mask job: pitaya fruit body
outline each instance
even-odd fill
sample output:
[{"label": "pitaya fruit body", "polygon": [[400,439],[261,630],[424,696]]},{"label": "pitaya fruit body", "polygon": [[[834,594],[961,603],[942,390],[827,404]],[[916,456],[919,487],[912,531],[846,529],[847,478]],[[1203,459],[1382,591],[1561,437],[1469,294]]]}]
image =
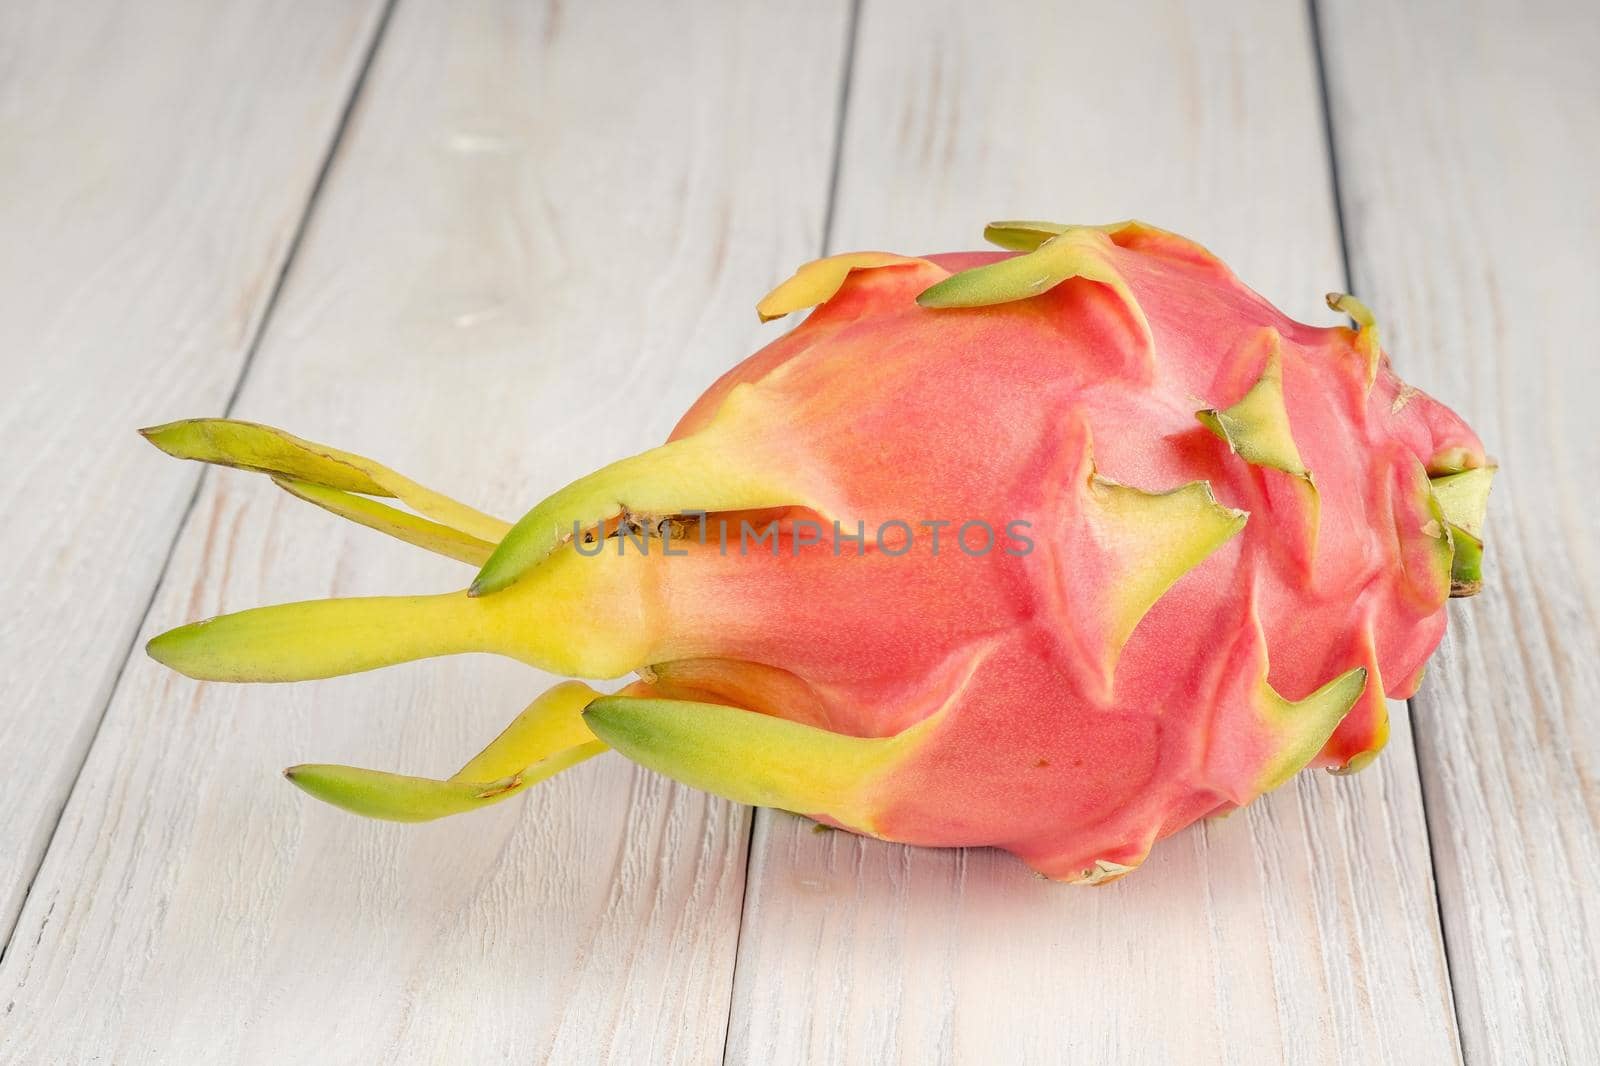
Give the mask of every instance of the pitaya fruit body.
[{"label": "pitaya fruit body", "polygon": [[289,491],[354,520],[483,568],[469,591],[437,596],[318,601],[242,612],[172,630],[149,643],[153,657],[195,678],[241,681],[316,679],[454,651],[497,651],[565,676],[639,679],[612,696],[569,682],[542,696],[461,773],[442,781],[319,764],[287,771],[307,792],[361,814],[413,821],[479,808],[611,746],[647,767],[737,801],[789,809],[850,830],[917,845],[999,845],[1052,878],[1098,883],[1137,867],[1155,841],[1206,815],[1242,806],[1309,764],[1347,772],[1370,762],[1389,734],[1384,698],[1410,695],[1445,627],[1445,598],[1477,591],[1484,506],[1493,470],[1478,439],[1455,414],[1393,376],[1368,310],[1349,297],[1329,297],[1358,327],[1309,327],[1286,318],[1194,242],[1138,223],[1092,227],[999,222],[986,232],[1005,252],[908,257],[869,251],[810,262],[758,305],[764,319],[815,306],[803,323],[727,373],[687,412],[666,445],[607,467],[554,493],[512,528],[366,460],[247,423],[200,419],[144,431],[169,454],[268,472]]}]

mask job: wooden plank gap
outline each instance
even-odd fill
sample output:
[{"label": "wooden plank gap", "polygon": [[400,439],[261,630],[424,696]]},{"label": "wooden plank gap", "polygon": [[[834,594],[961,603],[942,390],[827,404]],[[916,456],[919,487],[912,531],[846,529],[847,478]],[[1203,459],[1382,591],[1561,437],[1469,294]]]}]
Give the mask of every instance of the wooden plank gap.
[{"label": "wooden plank gap", "polygon": [[852,0],[846,32],[841,81],[836,114],[835,135],[819,255],[828,256],[833,250],[833,232],[840,175],[841,171],[853,76],[856,63],[858,31],[863,0]]},{"label": "wooden plank gap", "polygon": [[[231,414],[272,316],[345,133],[398,0],[387,0],[374,27],[295,228],[287,245],[267,298],[263,302],[232,389],[223,408],[223,418]],[[77,787],[132,657],[136,654],[140,637],[201,492],[206,476],[212,472],[205,467],[195,481],[138,618],[138,624],[132,629],[112,683],[100,707],[69,787],[64,791],[52,817],[46,843],[35,858],[28,882],[12,915],[0,915],[6,923],[4,941],[0,945],[0,964],[4,961],[64,813]]]},{"label": "wooden plank gap", "polygon": [[[1338,145],[1330,96],[1326,53],[1319,0],[1308,0],[1308,19],[1322,118],[1331,194],[1346,292],[1359,295],[1350,248],[1345,209],[1345,189],[1341,181]],[[1417,792],[1424,825],[1428,864],[1428,876],[1433,895],[1435,920],[1445,963],[1445,976],[1453,1030],[1459,1035],[1461,1007],[1454,977],[1454,960],[1440,896],[1437,848],[1434,835],[1438,830],[1431,814],[1427,789],[1422,776],[1426,753],[1418,749],[1414,766],[1417,782]],[[1406,700],[1405,705],[1415,748],[1422,744],[1416,726],[1418,719],[1412,700]]]}]

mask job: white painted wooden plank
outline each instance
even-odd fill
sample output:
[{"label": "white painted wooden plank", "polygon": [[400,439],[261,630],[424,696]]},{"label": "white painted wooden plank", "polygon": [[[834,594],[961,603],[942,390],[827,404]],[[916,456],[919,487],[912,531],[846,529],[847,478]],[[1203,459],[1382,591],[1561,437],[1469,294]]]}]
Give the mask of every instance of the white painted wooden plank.
[{"label": "white painted wooden plank", "polygon": [[[1137,874],[1099,891],[1044,883],[1002,853],[912,850],[825,832],[784,814],[758,814],[728,1056],[734,1062],[1452,1062],[1458,1055],[1405,706],[1395,704],[1392,743],[1373,769],[1345,780],[1310,774],[1232,818],[1203,825],[1163,842]],[[1199,238],[1287,310],[1311,321],[1331,322],[1320,295],[1343,280],[1308,17],[1300,6],[1263,2],[1196,6],[1152,1],[1119,5],[939,5],[868,2],[859,35],[832,248],[884,247],[914,252],[974,246],[992,216],[1104,221],[1137,216]]]},{"label": "white painted wooden plank", "polygon": [[[279,766],[322,759],[426,773],[445,773],[493,735],[549,679],[514,665],[474,656],[302,686],[195,686],[139,656],[129,666],[0,970],[0,1060],[156,1062],[704,1062],[722,1053],[750,823],[747,811],[671,785],[613,755],[588,763],[515,803],[421,827],[367,822],[311,802],[276,778]],[[398,7],[236,411],[383,458],[420,479],[510,515],[577,474],[663,438],[692,397],[761,337],[752,298],[820,244],[846,27],[846,6],[481,2]],[[303,597],[461,587],[471,573],[338,523],[251,477],[208,475],[144,633],[214,612]],[[171,464],[133,439],[131,419],[117,425],[117,454],[138,469]]]},{"label": "white painted wooden plank", "polygon": [[198,471],[154,464],[127,445],[129,427],[163,421],[175,410],[220,408],[233,389],[378,21],[382,3],[251,2],[138,5],[21,0],[0,5],[0,434],[8,453],[0,490],[0,813],[0,946],[7,937],[103,711],[196,482]]},{"label": "white painted wooden plank", "polygon": [[1491,500],[1485,593],[1452,607],[1451,633],[1414,708],[1445,926],[1465,1049],[1471,1062],[1600,1063],[1600,719],[1600,570],[1595,561],[1594,471],[1600,468],[1600,351],[1592,323],[1600,265],[1600,8],[1553,0],[1507,5],[1475,2],[1329,4],[1324,12],[1331,99],[1355,279],[1374,304],[1406,372],[1469,416],[1502,466]]}]

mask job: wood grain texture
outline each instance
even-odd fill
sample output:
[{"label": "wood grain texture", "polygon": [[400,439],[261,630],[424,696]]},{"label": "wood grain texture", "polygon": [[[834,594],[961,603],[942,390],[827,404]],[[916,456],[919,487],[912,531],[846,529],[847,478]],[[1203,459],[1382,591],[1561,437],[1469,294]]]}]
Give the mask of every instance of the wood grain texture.
[{"label": "wood grain texture", "polygon": [[[517,802],[423,827],[372,823],[310,802],[275,776],[280,765],[322,759],[432,774],[453,770],[549,682],[516,665],[471,656],[299,687],[195,685],[136,655],[122,680],[0,969],[0,1060],[11,1062],[705,1062],[721,1054],[744,881],[749,813],[603,756]],[[481,2],[399,5],[235,412],[382,458],[424,482],[512,516],[575,475],[662,439],[689,400],[762,335],[751,305],[764,286],[816,251],[821,236],[846,31],[846,6]],[[441,590],[465,585],[471,573],[331,519],[245,474],[208,474],[143,634],[227,609],[334,594]],[[105,453],[144,480],[171,475],[172,463],[132,438],[133,417],[107,414]],[[221,397],[196,394],[183,414],[202,414]]]},{"label": "wood grain texture", "polygon": [[0,6],[0,392],[0,432],[9,456],[0,485],[0,745],[0,940],[3,946],[106,704],[199,472],[147,463],[130,444],[132,428],[170,418],[174,409],[220,408],[233,389],[376,25],[381,3],[73,4],[26,0]]},{"label": "wood grain texture", "polygon": [[[1428,844],[1404,706],[1394,706],[1395,736],[1374,769],[1347,779],[1311,773],[1232,818],[1195,827],[1161,844],[1137,874],[1098,891],[1045,883],[1000,852],[915,850],[824,832],[786,814],[759,813],[737,971],[730,1062],[1452,1062],[1459,1057],[1429,866]],[[1137,216],[1199,238],[1285,309],[1310,321],[1331,322],[1320,295],[1343,280],[1309,23],[1300,6],[1258,2],[1198,7],[1150,1],[1123,5],[1008,5],[1002,15],[980,5],[867,2],[859,34],[831,248],[879,247],[915,252],[977,246],[986,219],[1011,216],[1094,222]]]},{"label": "wood grain texture", "polygon": [[1600,581],[1592,484],[1600,459],[1600,355],[1593,328],[1596,278],[1600,276],[1600,77],[1600,8],[1554,0],[1530,3],[1328,4],[1323,15],[1333,119],[1357,290],[1374,304],[1400,370],[1467,416],[1502,465],[1491,499],[1485,593],[1452,606],[1450,634],[1413,706],[1464,1048],[1471,1062],[1600,1063],[1600,790]]}]

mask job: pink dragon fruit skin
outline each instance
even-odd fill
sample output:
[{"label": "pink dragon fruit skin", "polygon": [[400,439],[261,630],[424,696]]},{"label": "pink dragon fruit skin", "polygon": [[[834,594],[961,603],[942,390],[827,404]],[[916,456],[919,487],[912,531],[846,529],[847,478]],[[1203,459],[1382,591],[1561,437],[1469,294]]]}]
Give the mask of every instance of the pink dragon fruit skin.
[{"label": "pink dragon fruit skin", "polygon": [[[1393,375],[1368,311],[1349,297],[1329,297],[1359,328],[1305,326],[1286,318],[1192,241],[1133,222],[1099,228],[1000,222],[987,233],[1009,251],[912,257],[864,252],[810,263],[760,304],[765,318],[816,305],[809,318],[712,384],[662,447],[603,469],[550,497],[510,530],[359,459],[240,422],[179,422],[146,434],[171,453],[291,476],[305,497],[361,521],[361,506],[394,512],[365,522],[429,547],[418,522],[474,541],[449,553],[486,564],[468,594],[284,605],[184,627],[151,642],[154,656],[192,676],[252,681],[317,677],[455,650],[491,649],[575,677],[641,676],[616,696],[568,685],[535,704],[463,772],[444,782],[329,766],[296,767],[290,777],[316,796],[377,817],[423,819],[491,803],[609,745],[649,767],[734,799],[797,811],[844,828],[917,845],[999,845],[1050,877],[1099,883],[1139,865],[1154,842],[1203,816],[1242,805],[1309,765],[1353,771],[1372,759],[1389,734],[1384,697],[1408,697],[1444,630],[1446,597],[1476,592],[1490,463],[1461,419]],[[367,464],[367,480],[329,473],[328,462]],[[396,495],[426,520],[369,501]]]}]

